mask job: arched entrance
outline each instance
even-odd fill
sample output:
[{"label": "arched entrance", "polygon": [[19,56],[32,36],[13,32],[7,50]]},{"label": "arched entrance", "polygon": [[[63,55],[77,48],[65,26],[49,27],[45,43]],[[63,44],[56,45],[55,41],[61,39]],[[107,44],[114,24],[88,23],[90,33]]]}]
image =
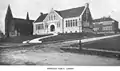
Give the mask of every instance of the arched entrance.
[{"label": "arched entrance", "polygon": [[53,25],[50,26],[50,30],[51,32],[55,31],[55,26]]}]

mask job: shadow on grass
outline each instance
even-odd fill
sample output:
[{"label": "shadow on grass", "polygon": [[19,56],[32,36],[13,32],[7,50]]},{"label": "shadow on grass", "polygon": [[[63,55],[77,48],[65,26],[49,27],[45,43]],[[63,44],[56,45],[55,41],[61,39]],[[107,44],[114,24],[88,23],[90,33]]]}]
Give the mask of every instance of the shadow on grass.
[{"label": "shadow on grass", "polygon": [[116,53],[104,52],[99,51],[87,50],[83,50],[82,48],[82,50],[70,48],[62,48],[60,49],[66,52],[74,53],[81,54],[94,55],[105,57],[116,58],[120,59],[120,54]]},{"label": "shadow on grass", "polygon": [[4,63],[5,62],[0,62],[0,65],[10,65],[12,64]]}]

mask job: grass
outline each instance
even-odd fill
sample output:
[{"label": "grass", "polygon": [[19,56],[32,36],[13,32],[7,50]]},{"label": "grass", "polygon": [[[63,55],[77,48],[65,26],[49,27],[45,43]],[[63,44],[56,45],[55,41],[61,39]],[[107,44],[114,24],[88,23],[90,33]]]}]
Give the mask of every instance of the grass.
[{"label": "grass", "polygon": [[[60,34],[56,36],[48,38],[42,39],[43,42],[54,41],[67,40],[73,40],[74,38],[74,40],[82,38],[86,37],[85,38],[95,37],[104,36],[102,35],[97,35],[90,33],[92,34],[88,33],[86,34],[84,33],[68,33],[64,34]],[[6,38],[0,42],[9,43],[22,43],[22,42],[27,40],[31,40],[35,38],[46,36],[49,36],[47,35],[34,35],[24,36],[25,35],[21,36],[11,37]],[[49,35],[51,35],[50,33]],[[41,41],[41,40],[40,39],[40,41]]]},{"label": "grass", "polygon": [[[109,38],[96,41],[85,43],[84,43],[83,47],[88,48],[101,49],[107,50],[120,51],[120,35],[119,37]],[[77,47],[79,45],[77,44],[75,44],[70,46],[74,47]]]},{"label": "grass", "polygon": [[27,40],[31,40],[35,38],[46,36],[48,35],[31,35],[27,36],[18,36],[5,38],[5,39],[0,42],[7,42],[10,43],[8,42],[13,43],[22,43],[22,42]]},{"label": "grass", "polygon": [[47,38],[40,40],[41,41],[46,42],[51,41],[55,41],[68,40],[75,40],[83,38],[88,38],[95,37],[104,36],[102,35],[98,35],[87,33],[89,34],[79,33],[69,33],[65,34],[60,34],[56,36]]},{"label": "grass", "polygon": [[120,59],[120,54],[119,53],[115,53],[105,52],[98,51],[86,50],[82,50],[69,48],[62,48],[60,49],[66,52],[74,53],[81,54],[91,55],[95,55],[105,57],[116,58]]}]

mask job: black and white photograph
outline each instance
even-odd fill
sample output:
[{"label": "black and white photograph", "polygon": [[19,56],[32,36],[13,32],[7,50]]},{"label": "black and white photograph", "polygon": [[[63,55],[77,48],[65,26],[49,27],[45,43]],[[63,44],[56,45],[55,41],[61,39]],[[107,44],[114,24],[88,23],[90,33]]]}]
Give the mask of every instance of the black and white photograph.
[{"label": "black and white photograph", "polygon": [[120,19],[120,0],[0,0],[0,66],[20,66],[24,65],[25,66],[120,66],[120,23],[119,25]]}]

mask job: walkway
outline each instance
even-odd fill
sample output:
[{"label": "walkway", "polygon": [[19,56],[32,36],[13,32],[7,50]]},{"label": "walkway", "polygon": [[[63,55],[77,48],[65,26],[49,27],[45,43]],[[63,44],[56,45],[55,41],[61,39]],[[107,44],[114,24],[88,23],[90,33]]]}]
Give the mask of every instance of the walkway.
[{"label": "walkway", "polygon": [[[85,39],[81,39],[81,43],[92,42],[90,41],[95,41],[103,39],[116,37],[120,36],[120,34],[116,34],[118,35],[113,35],[100,37],[89,38]],[[80,41],[78,40],[74,40],[72,41],[67,41],[63,43],[78,43]]]},{"label": "walkway", "polygon": [[23,41],[23,43],[42,43],[42,41],[39,41],[42,39],[52,37],[57,36],[59,34],[54,34],[52,35],[46,36],[38,38],[31,40]]},{"label": "walkway", "polygon": [[[81,43],[92,42],[90,41],[95,41],[103,39],[116,37],[120,36],[120,34],[115,35],[107,36],[92,38],[87,39],[83,39],[82,38]],[[103,52],[107,52],[116,53],[120,53],[120,51],[105,50],[101,49],[88,48],[83,47],[82,49],[87,50],[99,51]],[[73,40],[75,41],[70,41],[62,42],[67,44],[69,43],[73,43],[71,44],[78,43],[79,43],[79,40]]]},{"label": "walkway", "polygon": [[112,35],[108,36],[98,37],[86,39],[82,39],[81,42],[83,43],[93,41],[104,39],[109,38],[120,36],[120,34],[116,34],[118,35]]}]

